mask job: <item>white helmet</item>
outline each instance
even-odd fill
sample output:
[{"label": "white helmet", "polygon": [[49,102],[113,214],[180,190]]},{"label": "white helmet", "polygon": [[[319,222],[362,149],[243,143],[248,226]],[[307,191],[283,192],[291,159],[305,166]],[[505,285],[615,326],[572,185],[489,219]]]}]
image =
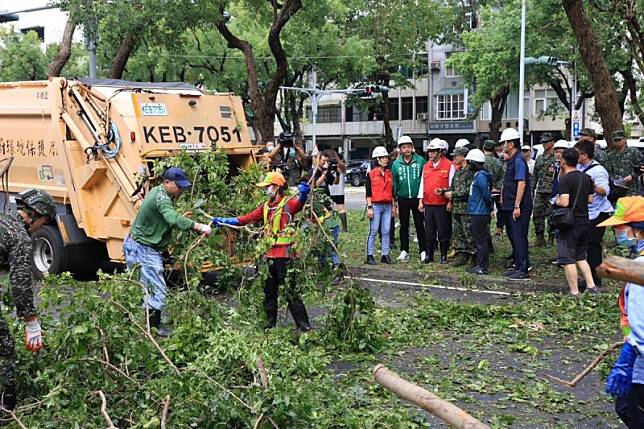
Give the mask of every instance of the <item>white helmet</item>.
[{"label": "white helmet", "polygon": [[502,133],[499,142],[503,142],[520,139],[520,137],[518,131],[513,128],[506,128]]},{"label": "white helmet", "polygon": [[465,160],[469,161],[473,161],[481,163],[484,163],[486,159],[484,153],[479,149],[473,149],[468,152],[468,153],[465,158]]},{"label": "white helmet", "polygon": [[470,144],[470,142],[466,139],[458,139],[455,144],[455,148],[464,147]]},{"label": "white helmet", "polygon": [[442,149],[446,151],[450,150],[449,149],[449,143],[448,145],[447,141],[441,139],[440,141],[442,145]]},{"label": "white helmet", "polygon": [[398,148],[399,147],[404,144],[412,144],[413,146],[413,142],[412,140],[409,136],[405,135],[404,135],[400,137],[397,143]]},{"label": "white helmet", "polygon": [[554,144],[553,148],[556,149],[566,149],[570,147],[568,142],[565,140],[559,140]]},{"label": "white helmet", "polygon": [[528,150],[532,150],[532,147],[529,145],[523,145],[521,149],[524,151]]},{"label": "white helmet", "polygon": [[429,143],[429,144],[426,149],[427,151],[430,150],[442,150],[443,148],[443,146],[441,140],[437,138],[433,138]]},{"label": "white helmet", "polygon": [[376,158],[388,156],[389,155],[387,152],[386,148],[383,146],[379,146],[375,147],[372,154],[372,158]]}]

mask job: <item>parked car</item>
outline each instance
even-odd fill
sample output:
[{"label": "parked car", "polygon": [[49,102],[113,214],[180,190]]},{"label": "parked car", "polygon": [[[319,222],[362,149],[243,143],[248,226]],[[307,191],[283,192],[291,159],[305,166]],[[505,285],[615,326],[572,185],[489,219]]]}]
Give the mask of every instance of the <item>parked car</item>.
[{"label": "parked car", "polygon": [[367,160],[353,160],[348,163],[346,173],[346,182],[350,183],[353,186],[358,187],[364,185],[366,181],[366,177],[369,165],[371,161]]}]

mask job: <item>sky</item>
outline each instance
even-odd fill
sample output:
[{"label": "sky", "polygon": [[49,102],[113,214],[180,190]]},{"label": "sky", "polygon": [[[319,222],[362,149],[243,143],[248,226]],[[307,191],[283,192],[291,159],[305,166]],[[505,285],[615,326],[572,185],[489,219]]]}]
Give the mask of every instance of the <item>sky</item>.
[{"label": "sky", "polygon": [[[57,9],[51,9],[42,11],[23,13],[19,14],[20,19],[17,21],[0,25],[7,26],[13,25],[18,30],[29,27],[42,26],[45,28],[45,41],[44,46],[52,43],[61,41],[68,14]],[[45,6],[49,5],[49,1],[45,0],[0,0],[0,11],[7,12],[11,12]],[[77,28],[74,39],[76,41],[82,41],[82,30]]]}]

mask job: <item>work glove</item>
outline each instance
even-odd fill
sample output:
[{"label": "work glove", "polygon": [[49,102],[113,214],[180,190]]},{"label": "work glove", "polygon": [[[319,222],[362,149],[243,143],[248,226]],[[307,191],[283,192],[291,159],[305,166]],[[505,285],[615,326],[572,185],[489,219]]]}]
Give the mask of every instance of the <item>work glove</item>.
[{"label": "work glove", "polygon": [[205,235],[208,236],[212,233],[212,229],[209,225],[205,224],[201,224],[199,227],[199,231],[200,233]]},{"label": "work glove", "polygon": [[635,348],[628,343],[625,343],[621,350],[620,356],[613,367],[608,377],[605,391],[611,395],[620,397],[625,395],[630,391],[632,383],[633,367],[638,354]]},{"label": "work glove", "polygon": [[26,323],[25,336],[25,343],[26,349],[33,352],[37,352],[39,350],[43,347],[42,330],[37,318],[35,318]]},{"label": "work glove", "polygon": [[227,218],[219,217],[214,217],[213,219],[212,217],[212,222],[215,227],[220,227],[224,225],[231,225],[236,226],[240,224],[238,218],[234,217]]},{"label": "work glove", "polygon": [[311,189],[309,184],[305,182],[302,182],[298,184],[297,188],[299,192],[298,199],[301,203],[305,203],[307,199]]}]

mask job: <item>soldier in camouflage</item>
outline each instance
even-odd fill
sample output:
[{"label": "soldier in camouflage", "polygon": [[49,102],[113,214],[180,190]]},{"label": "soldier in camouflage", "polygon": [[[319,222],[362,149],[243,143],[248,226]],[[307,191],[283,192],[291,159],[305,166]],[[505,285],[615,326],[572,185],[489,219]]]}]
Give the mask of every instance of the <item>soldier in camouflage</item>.
[{"label": "soldier in camouflage", "polygon": [[637,149],[627,146],[625,136],[623,131],[614,131],[611,136],[613,144],[613,149],[608,153],[606,161],[604,165],[609,174],[610,188],[609,200],[614,204],[618,199],[625,196],[637,194],[637,176],[635,175],[634,168],[640,165],[639,152]]},{"label": "soldier in camouflage", "polygon": [[473,240],[471,234],[470,221],[467,208],[467,204],[471,186],[475,172],[469,168],[465,157],[469,150],[465,147],[459,147],[454,150],[453,155],[453,163],[457,170],[454,175],[449,191],[444,194],[449,199],[452,210],[452,236],[454,240],[456,256],[452,263],[453,266],[462,266],[467,264],[470,257],[475,255]]},{"label": "soldier in camouflage", "polygon": [[[535,164],[533,177],[536,183],[534,188],[533,221],[537,240],[532,246],[539,247],[546,246],[545,233],[545,221],[550,215],[552,208],[550,200],[557,162],[554,153],[554,146],[555,140],[551,133],[545,133],[541,136],[540,143],[543,144],[544,152],[538,156]],[[553,244],[553,235],[549,233],[549,244]]]},{"label": "soldier in camouflage", "polygon": [[[502,189],[504,173],[502,162],[497,158],[495,151],[498,144],[493,140],[485,140],[483,144],[483,150],[485,158],[484,168],[492,175],[492,196],[497,212],[500,210],[500,194]],[[490,235],[488,246],[490,254],[494,252],[492,240]],[[499,217],[497,219],[497,229],[501,225]]]},{"label": "soldier in camouflage", "polygon": [[[32,287],[32,245],[28,232],[32,233],[55,217],[55,205],[51,196],[42,190],[29,189],[20,193],[16,197],[17,213],[0,213],[0,263],[8,265],[11,290],[17,311],[17,316],[22,318],[26,321],[25,340],[26,349],[36,352],[43,346],[41,329],[38,320],[33,300]],[[0,405],[6,409],[13,410],[16,404],[15,377],[15,344],[4,319],[0,313]]]}]

